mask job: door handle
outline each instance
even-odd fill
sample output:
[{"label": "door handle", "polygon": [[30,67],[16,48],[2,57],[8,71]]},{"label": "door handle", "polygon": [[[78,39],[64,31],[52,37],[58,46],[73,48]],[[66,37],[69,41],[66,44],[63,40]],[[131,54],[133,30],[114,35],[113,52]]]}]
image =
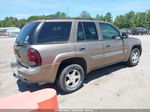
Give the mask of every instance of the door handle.
[{"label": "door handle", "polygon": [[111,47],[113,45],[106,45],[106,47]]},{"label": "door handle", "polygon": [[85,48],[79,48],[80,52],[81,51],[85,50]]}]

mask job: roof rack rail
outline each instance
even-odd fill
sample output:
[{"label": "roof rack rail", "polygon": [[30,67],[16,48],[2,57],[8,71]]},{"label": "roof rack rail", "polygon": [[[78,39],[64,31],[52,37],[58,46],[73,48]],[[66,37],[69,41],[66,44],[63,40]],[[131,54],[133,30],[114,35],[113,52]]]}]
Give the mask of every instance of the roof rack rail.
[{"label": "roof rack rail", "polygon": [[82,18],[74,17],[76,18],[72,17],[65,18],[57,17],[49,17],[51,18],[46,18],[46,20],[50,20],[59,19],[71,19],[84,20],[94,20],[96,19],[90,18]]},{"label": "roof rack rail", "polygon": [[69,17],[68,19],[75,19],[88,20],[96,20],[92,18],[85,18],[75,17],[71,18],[73,17]]}]

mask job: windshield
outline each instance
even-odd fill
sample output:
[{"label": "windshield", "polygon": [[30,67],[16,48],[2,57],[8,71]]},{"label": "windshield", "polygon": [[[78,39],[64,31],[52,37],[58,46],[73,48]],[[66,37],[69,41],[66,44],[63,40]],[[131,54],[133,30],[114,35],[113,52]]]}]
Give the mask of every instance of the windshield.
[{"label": "windshield", "polygon": [[[16,39],[16,43],[22,44],[25,43],[31,43],[27,40],[30,38],[32,38],[34,32],[36,28],[39,23],[40,22],[34,22],[30,23],[27,23],[21,30],[17,38]],[[29,39],[31,40],[33,39]]]}]

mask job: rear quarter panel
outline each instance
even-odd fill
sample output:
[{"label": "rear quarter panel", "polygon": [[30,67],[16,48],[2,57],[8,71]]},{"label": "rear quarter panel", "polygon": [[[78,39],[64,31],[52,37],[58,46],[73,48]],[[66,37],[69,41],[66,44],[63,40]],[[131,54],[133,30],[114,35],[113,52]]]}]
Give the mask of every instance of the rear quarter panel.
[{"label": "rear quarter panel", "polygon": [[35,49],[40,53],[42,60],[42,65],[53,64],[58,64],[63,60],[67,58],[67,59],[73,56],[77,56],[76,55],[73,43],[60,43],[62,44],[58,43],[60,44],[52,44],[34,45],[31,47]]},{"label": "rear quarter panel", "polygon": [[76,54],[73,43],[60,43],[62,44],[58,43],[60,44],[52,44],[34,45],[31,47],[35,49],[40,53],[42,60],[42,66],[40,67],[42,72],[41,73],[40,77],[45,77],[43,78],[49,80],[49,82],[53,83],[55,81],[58,69],[60,64],[63,60],[68,59],[74,57],[76,57]]}]

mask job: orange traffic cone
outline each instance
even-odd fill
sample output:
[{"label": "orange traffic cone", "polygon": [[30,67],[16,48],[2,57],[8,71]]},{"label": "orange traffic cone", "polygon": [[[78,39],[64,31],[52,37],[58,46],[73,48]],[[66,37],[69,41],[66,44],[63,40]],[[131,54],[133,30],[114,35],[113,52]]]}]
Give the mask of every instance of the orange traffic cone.
[{"label": "orange traffic cone", "polygon": [[30,93],[32,92],[25,92],[11,96],[4,98],[0,99],[0,112],[2,111],[4,112],[8,112],[12,111],[17,112],[47,112],[59,110],[58,109],[57,94],[55,90],[53,89],[44,89],[34,92]]}]

